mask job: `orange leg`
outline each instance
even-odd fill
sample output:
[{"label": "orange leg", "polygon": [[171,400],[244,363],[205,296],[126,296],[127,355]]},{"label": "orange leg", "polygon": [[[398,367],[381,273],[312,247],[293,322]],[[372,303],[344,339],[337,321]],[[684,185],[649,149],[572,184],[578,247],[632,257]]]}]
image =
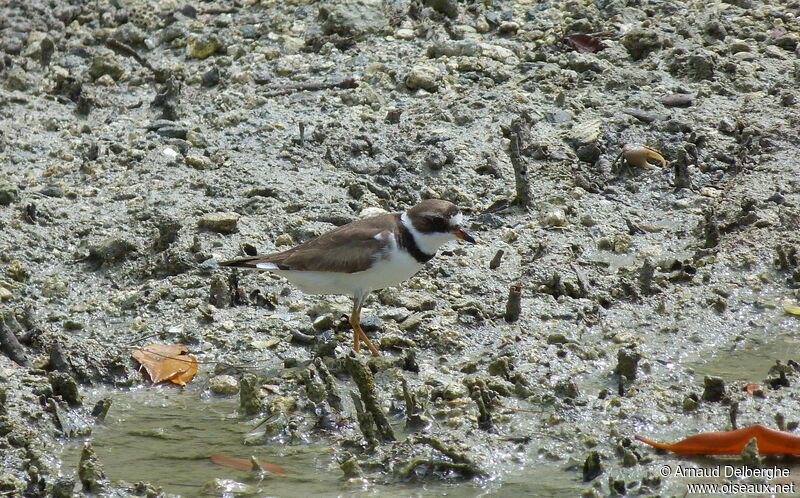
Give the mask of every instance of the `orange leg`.
[{"label": "orange leg", "polygon": [[349,321],[354,333],[354,349],[357,354],[360,350],[360,340],[363,340],[371,352],[373,356],[380,356],[379,352],[371,342],[360,326],[360,318],[361,304],[359,299],[355,301],[353,311],[350,316]]},{"label": "orange leg", "polygon": [[357,325],[353,324],[358,322],[354,322],[352,318],[352,313],[349,322],[353,331],[354,347],[354,351],[357,353],[361,352],[360,351],[360,337],[358,332]]}]

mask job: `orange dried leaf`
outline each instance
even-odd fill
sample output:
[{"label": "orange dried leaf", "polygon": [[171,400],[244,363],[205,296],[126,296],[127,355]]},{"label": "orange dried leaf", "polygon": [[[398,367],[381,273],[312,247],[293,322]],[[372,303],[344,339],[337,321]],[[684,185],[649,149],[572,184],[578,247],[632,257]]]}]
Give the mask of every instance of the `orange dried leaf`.
[{"label": "orange dried leaf", "polygon": [[131,356],[140,363],[147,372],[151,380],[155,384],[168,380],[176,384],[184,385],[193,378],[198,369],[197,359],[193,356],[188,354],[188,349],[182,344],[167,345],[163,344],[152,344],[132,352]]},{"label": "orange dried leaf", "polygon": [[[243,459],[220,454],[214,454],[210,456],[211,462],[218,465],[227,467],[246,472],[253,470],[253,465],[252,460]],[[287,471],[279,465],[273,464],[259,459],[258,464],[262,470],[275,474],[282,475],[287,475]]]},{"label": "orange dried leaf", "polygon": [[763,389],[761,385],[756,383],[748,383],[743,386],[742,390],[748,394],[753,395],[755,392]]},{"label": "orange dried leaf", "polygon": [[636,439],[660,449],[671,451],[683,455],[737,455],[741,453],[744,447],[752,438],[756,438],[759,454],[789,454],[796,455],[800,454],[800,437],[786,432],[774,430],[761,425],[753,425],[741,429],[729,431],[700,433],[673,444],[659,443],[637,435]]},{"label": "orange dried leaf", "polygon": [[171,359],[168,361],[180,361],[189,366],[184,372],[177,372],[168,379],[173,383],[178,385],[185,386],[196,374],[198,370],[198,363],[196,357],[189,355],[181,355],[179,359]]}]

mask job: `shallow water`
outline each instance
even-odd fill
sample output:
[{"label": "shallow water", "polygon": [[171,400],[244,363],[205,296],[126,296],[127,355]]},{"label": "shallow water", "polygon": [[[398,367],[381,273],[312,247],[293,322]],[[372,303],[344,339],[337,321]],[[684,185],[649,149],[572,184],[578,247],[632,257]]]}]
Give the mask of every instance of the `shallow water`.
[{"label": "shallow water", "polygon": [[[214,397],[201,394],[201,382],[183,389],[166,386],[119,391],[97,390],[86,396],[87,404],[109,395],[114,401],[104,424],[96,426],[90,439],[110,480],[133,482],[146,481],[162,488],[165,492],[191,496],[221,496],[220,489],[204,489],[204,485],[215,479],[226,479],[250,485],[254,496],[442,496],[471,497],[503,492],[511,493],[573,496],[584,487],[578,472],[565,472],[560,464],[547,461],[530,462],[510,471],[500,479],[448,482],[378,484],[365,481],[349,481],[342,478],[342,472],[334,461],[332,447],[323,443],[244,445],[243,440],[258,422],[244,420],[237,415],[238,397]],[[215,452],[248,460],[251,455],[286,468],[288,476],[265,475],[261,479],[254,473],[243,472],[212,464],[208,457]],[[70,440],[62,448],[63,473],[70,474],[77,466],[83,440]]]},{"label": "shallow water", "polygon": [[800,337],[791,337],[784,335],[777,335],[767,342],[759,343],[749,342],[742,347],[713,358],[703,363],[697,365],[694,369],[699,376],[709,375],[721,377],[728,381],[760,382],[767,377],[769,369],[775,365],[775,361],[779,360],[785,364],[788,360],[797,358],[797,352],[800,348]]},{"label": "shallow water", "polygon": [[[520,434],[531,435],[535,438],[517,454],[497,456],[487,465],[494,477],[484,480],[459,481],[395,482],[391,483],[344,479],[334,457],[334,448],[323,439],[290,443],[244,444],[245,437],[256,429],[257,420],[249,420],[238,415],[238,396],[222,397],[208,395],[202,378],[197,377],[188,387],[161,386],[152,388],[141,387],[125,390],[102,389],[87,393],[85,403],[89,406],[103,397],[112,397],[113,403],[105,423],[94,427],[91,441],[108,476],[114,481],[148,481],[167,492],[188,496],[228,496],[237,483],[247,484],[251,496],[446,496],[466,497],[490,495],[575,496],[593,484],[581,481],[580,462],[548,459],[539,455],[538,450],[547,448],[551,438],[537,442],[535,434],[543,434],[539,415],[515,417],[515,427]],[[800,339],[800,319],[786,315],[778,305],[766,307],[757,303],[755,295],[748,295],[739,311],[743,323],[754,324],[739,340],[720,340],[719,333],[694,330],[702,340],[697,347],[676,358],[675,368],[691,368],[700,387],[704,375],[721,376],[732,390],[749,382],[762,383],[776,359],[785,362],[794,358]],[[252,456],[286,468],[288,476],[258,475],[211,464],[209,456],[215,453],[246,459]],[[736,458],[690,458],[641,450],[654,460],[644,465],[654,473],[664,465],[707,468],[737,462]],[[605,387],[613,391],[613,377],[594,374],[575,379],[584,393],[595,393]],[[64,474],[74,474],[83,440],[65,442],[62,452]],[[690,482],[710,482],[671,476],[655,489],[661,493],[684,494]],[[655,439],[675,442],[690,434],[680,431],[647,433]],[[793,459],[776,459],[773,464],[791,469],[792,476],[800,475],[800,469]],[[758,295],[759,302],[780,303],[781,295],[777,292]],[[224,489],[204,487],[216,479],[227,480],[229,494]],[[610,463],[609,469],[617,477],[626,476],[629,471]],[[596,423],[596,413],[586,409],[586,424]],[[608,373],[614,366],[595,366]],[[609,474],[605,472],[599,479],[607,479]]]}]

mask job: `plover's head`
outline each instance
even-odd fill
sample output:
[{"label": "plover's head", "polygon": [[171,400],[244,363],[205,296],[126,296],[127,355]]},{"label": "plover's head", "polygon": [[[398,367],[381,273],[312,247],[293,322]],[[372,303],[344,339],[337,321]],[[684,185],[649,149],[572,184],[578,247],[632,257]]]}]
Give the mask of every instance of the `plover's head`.
[{"label": "plover's head", "polygon": [[420,249],[427,254],[433,254],[442,244],[457,238],[474,244],[476,240],[462,229],[463,216],[459,208],[454,204],[445,200],[431,199],[421,202],[408,210],[402,217],[403,222],[412,233]]}]

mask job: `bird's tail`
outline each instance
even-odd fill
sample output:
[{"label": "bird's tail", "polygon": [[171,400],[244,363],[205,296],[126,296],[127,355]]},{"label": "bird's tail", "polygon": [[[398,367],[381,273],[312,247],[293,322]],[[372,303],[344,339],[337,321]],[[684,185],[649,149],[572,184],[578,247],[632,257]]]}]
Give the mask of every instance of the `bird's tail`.
[{"label": "bird's tail", "polygon": [[217,262],[219,266],[231,267],[248,268],[257,268],[257,264],[263,262],[263,257],[257,256],[252,256],[248,257],[243,257],[221,262]]},{"label": "bird's tail", "polygon": [[263,270],[274,271],[290,269],[270,259],[276,255],[268,255],[266,256],[252,256],[236,258],[234,259],[217,263],[219,266],[254,269]]}]

